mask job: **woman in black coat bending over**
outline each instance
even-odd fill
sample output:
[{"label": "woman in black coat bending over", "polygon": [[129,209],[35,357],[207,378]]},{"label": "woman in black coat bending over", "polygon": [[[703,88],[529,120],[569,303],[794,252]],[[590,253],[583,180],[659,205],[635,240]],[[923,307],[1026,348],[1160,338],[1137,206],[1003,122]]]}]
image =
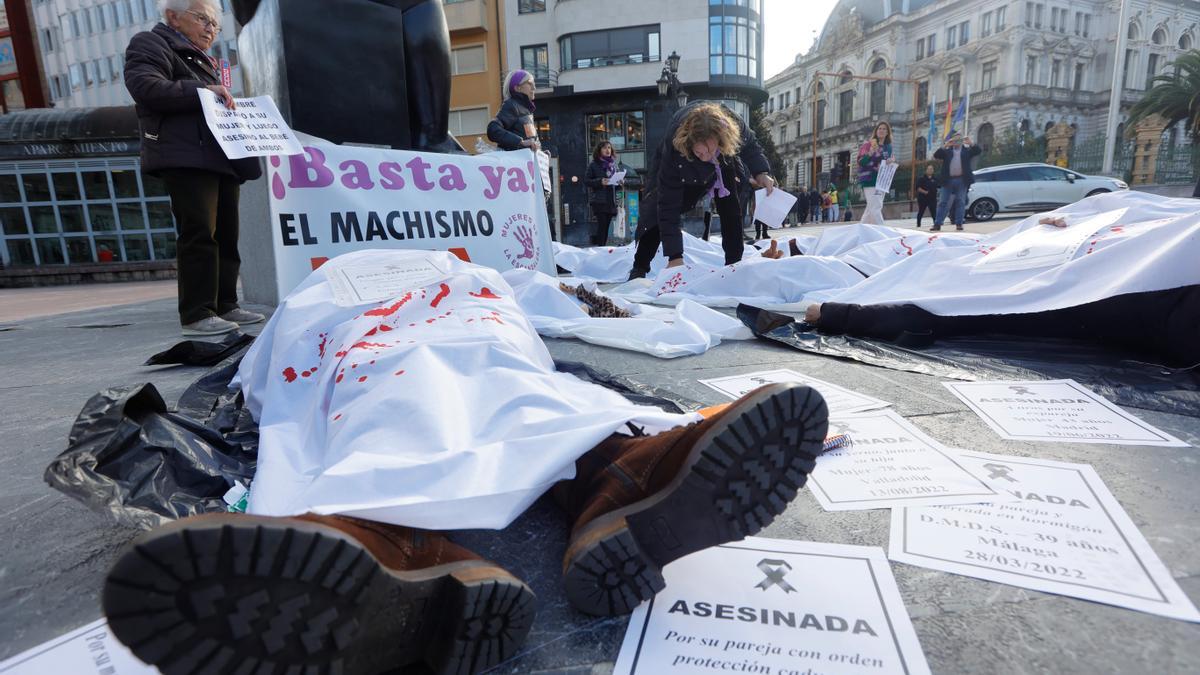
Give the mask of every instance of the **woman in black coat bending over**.
[{"label": "woman in black coat bending over", "polygon": [[591,191],[589,202],[596,220],[596,227],[591,238],[591,243],[596,246],[606,246],[610,224],[617,211],[616,185],[609,180],[620,168],[620,164],[617,160],[611,142],[605,140],[598,143],[593,152],[593,160],[589,165],[585,174],[585,184]]},{"label": "woman in black coat bending over", "polygon": [[515,70],[506,77],[503,90],[506,99],[495,117],[487,126],[487,137],[503,150],[507,151],[531,148],[535,151],[540,149],[535,121],[532,114],[536,107],[533,101],[535,97],[535,80],[532,74],[524,70]]},{"label": "woman in black coat bending over", "polygon": [[711,194],[720,219],[722,240],[726,265],[741,261],[743,250],[742,210],[738,195],[741,187],[753,177],[753,184],[772,192],[776,183],[769,173],[769,165],[754,134],[735,113],[718,103],[698,102],[683,108],[674,115],[662,142],[656,150],[652,161],[647,193],[642,205],[637,249],[630,279],[645,277],[649,272],[651,262],[661,243],[669,267],[683,266],[683,242],[680,224],[683,213],[691,209],[707,194]]}]

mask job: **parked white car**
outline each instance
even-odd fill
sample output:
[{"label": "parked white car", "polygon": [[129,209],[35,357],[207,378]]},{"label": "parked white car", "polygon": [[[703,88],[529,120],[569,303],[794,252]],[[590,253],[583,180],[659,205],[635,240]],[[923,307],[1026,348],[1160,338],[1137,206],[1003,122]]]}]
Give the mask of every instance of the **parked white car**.
[{"label": "parked white car", "polygon": [[1091,176],[1046,164],[1028,163],[987,167],[975,171],[975,183],[969,188],[967,216],[980,221],[990,220],[996,213],[1004,211],[1040,211],[1057,208],[1096,194],[1129,189],[1124,181],[1107,177]]}]

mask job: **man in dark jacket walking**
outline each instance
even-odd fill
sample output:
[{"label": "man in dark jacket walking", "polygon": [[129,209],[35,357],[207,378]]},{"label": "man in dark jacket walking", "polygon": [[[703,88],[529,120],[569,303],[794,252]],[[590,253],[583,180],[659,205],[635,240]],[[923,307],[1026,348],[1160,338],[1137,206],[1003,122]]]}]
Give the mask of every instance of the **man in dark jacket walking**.
[{"label": "man in dark jacket walking", "polygon": [[798,221],[801,226],[806,224],[808,219],[810,210],[808,192],[802,189],[798,189],[796,195],[797,200],[794,206],[794,210],[798,217]]},{"label": "man in dark jacket walking", "polygon": [[811,219],[814,224],[818,224],[820,222],[822,198],[814,185],[808,192],[808,199]]},{"label": "man in dark jacket walking", "polygon": [[236,288],[240,267],[238,248],[238,204],[240,183],[262,176],[257,158],[229,161],[208,128],[203,115],[198,89],[210,89],[232,110],[234,103],[231,93],[222,85],[217,66],[207,53],[220,31],[220,8],[210,0],[164,0],[162,21],[151,30],[134,35],[125,54],[125,83],[136,105],[141,135],[141,170],[162,178],[170,197],[177,230],[178,304],[183,334],[201,336],[225,333],[263,320],[263,315],[239,309]]},{"label": "man in dark jacket walking", "polygon": [[971,160],[981,154],[981,149],[971,144],[970,139],[964,139],[961,133],[954,131],[945,146],[934,153],[934,157],[943,161],[940,176],[941,189],[934,224],[930,231],[940,231],[952,203],[954,207],[953,220],[957,230],[963,230],[968,190],[974,180]]}]

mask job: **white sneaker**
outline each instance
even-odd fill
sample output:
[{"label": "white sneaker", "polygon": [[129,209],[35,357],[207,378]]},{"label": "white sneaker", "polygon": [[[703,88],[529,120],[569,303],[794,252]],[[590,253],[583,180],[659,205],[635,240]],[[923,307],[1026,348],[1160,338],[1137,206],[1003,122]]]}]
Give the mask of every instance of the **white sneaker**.
[{"label": "white sneaker", "polygon": [[253,324],[261,322],[265,319],[265,315],[238,308],[230,311],[220,316],[221,319],[241,325]]},{"label": "white sneaker", "polygon": [[191,323],[183,325],[181,331],[183,336],[206,336],[223,334],[239,329],[239,324],[220,318],[211,316],[204,319]]}]

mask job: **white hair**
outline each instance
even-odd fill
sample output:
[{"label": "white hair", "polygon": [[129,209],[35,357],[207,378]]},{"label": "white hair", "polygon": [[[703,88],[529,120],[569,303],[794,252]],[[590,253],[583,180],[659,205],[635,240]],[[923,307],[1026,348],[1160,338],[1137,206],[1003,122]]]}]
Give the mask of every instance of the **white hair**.
[{"label": "white hair", "polygon": [[207,5],[214,10],[218,17],[221,15],[220,8],[216,0],[157,0],[157,3],[160,15],[165,19],[166,11],[169,10],[176,12],[185,12],[191,8],[194,4],[203,4]]}]

